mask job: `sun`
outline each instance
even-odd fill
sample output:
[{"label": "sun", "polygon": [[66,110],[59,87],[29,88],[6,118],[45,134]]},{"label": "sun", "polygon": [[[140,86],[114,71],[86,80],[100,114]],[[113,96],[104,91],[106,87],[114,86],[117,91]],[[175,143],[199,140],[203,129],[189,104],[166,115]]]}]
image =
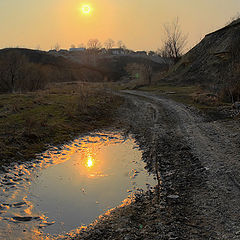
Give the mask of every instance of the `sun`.
[{"label": "sun", "polygon": [[89,5],[83,5],[81,9],[83,14],[89,14],[91,11],[91,6]]},{"label": "sun", "polygon": [[90,168],[94,165],[93,158],[90,156],[88,156],[87,164],[86,164],[88,168]]}]

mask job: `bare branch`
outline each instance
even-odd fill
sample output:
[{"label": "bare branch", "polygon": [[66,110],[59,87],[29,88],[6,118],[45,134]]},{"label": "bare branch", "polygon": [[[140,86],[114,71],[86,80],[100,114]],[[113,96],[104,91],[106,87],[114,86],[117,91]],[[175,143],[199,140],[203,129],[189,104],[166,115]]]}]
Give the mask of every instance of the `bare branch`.
[{"label": "bare branch", "polygon": [[122,40],[120,40],[117,42],[117,46],[122,49],[126,49],[126,45],[124,44]]},{"label": "bare branch", "polygon": [[87,44],[89,49],[95,50],[99,50],[102,46],[100,41],[97,39],[91,39],[87,42],[89,43]]},{"label": "bare branch", "polygon": [[185,47],[187,43],[187,40],[188,36],[183,34],[180,27],[178,18],[177,18],[170,24],[165,24],[164,27],[164,32],[165,36],[163,40],[163,45],[160,51],[161,52],[161,56],[163,57],[172,58],[175,63],[180,59],[184,52]]},{"label": "bare branch", "polygon": [[109,39],[106,40],[104,44],[107,50],[108,49],[112,49],[115,44],[115,41],[109,38]]}]

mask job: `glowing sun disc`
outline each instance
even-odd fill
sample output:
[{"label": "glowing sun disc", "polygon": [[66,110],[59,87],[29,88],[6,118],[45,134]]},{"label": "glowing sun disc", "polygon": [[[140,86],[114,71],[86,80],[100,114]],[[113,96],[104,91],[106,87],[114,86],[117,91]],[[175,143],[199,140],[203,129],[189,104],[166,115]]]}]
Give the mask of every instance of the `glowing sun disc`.
[{"label": "glowing sun disc", "polygon": [[87,165],[89,166],[87,167],[92,167],[93,165],[93,161],[89,159]]},{"label": "glowing sun disc", "polygon": [[87,163],[87,167],[90,168],[93,166],[93,160],[91,156],[89,156],[88,159]]},{"label": "glowing sun disc", "polygon": [[91,11],[91,7],[88,5],[83,5],[82,8],[82,12],[85,14],[89,14]]}]

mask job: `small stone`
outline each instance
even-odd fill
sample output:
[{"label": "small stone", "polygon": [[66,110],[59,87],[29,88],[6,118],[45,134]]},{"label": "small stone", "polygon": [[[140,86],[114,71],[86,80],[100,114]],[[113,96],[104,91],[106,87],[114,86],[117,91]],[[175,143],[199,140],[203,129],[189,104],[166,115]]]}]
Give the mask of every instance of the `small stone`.
[{"label": "small stone", "polygon": [[124,240],[131,240],[131,237],[127,235],[124,237]]},{"label": "small stone", "polygon": [[240,235],[240,231],[238,231],[234,234],[236,235]]},{"label": "small stone", "polygon": [[172,199],[178,199],[179,197],[179,195],[168,195],[167,198]]}]

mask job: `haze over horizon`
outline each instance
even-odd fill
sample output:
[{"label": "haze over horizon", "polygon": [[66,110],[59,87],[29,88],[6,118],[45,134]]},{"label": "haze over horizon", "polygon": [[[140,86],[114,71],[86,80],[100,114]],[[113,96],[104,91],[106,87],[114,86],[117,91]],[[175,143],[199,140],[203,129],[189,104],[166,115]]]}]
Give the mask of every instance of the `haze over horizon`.
[{"label": "haze over horizon", "polygon": [[[199,42],[206,34],[224,26],[240,9],[240,0],[199,0],[195,1],[185,0],[172,0],[171,2],[166,0],[131,0],[131,3],[127,0],[88,0],[84,1],[76,0],[44,0],[40,1],[32,0],[9,0],[0,2],[0,27],[2,31],[0,42],[0,48],[20,46],[18,47],[39,48],[46,50],[51,49],[57,43],[63,48],[68,49],[72,43],[76,45],[82,43],[86,44],[89,39],[93,38],[97,38],[102,42],[111,37],[115,41],[122,40],[128,48],[136,50],[155,50],[161,46],[162,33],[163,23],[172,22],[174,18],[179,17],[180,24],[183,32],[188,34],[188,48]],[[82,13],[80,9],[83,4],[91,6],[91,12],[87,15]]]}]

